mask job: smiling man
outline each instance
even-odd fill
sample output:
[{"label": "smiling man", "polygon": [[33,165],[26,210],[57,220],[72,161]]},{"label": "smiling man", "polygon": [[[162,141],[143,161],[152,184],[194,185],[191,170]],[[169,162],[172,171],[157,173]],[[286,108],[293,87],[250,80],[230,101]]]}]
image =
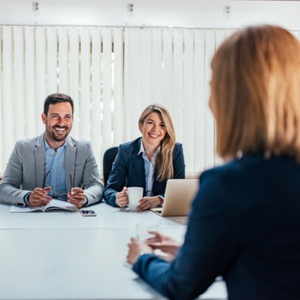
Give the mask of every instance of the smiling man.
[{"label": "smiling man", "polygon": [[[8,163],[2,180],[0,186],[0,202],[22,206],[44,206],[53,198],[70,202],[79,208],[96,203],[102,200],[104,187],[101,182],[97,164],[92,151],[90,143],[83,141],[78,141],[70,137],[69,134],[72,128],[74,108],[73,101],[69,96],[59,93],[50,95],[44,101],[44,111],[42,114],[42,120],[45,125],[45,132],[41,135],[32,139],[22,140],[17,142]],[[19,189],[22,184],[24,189]]]}]

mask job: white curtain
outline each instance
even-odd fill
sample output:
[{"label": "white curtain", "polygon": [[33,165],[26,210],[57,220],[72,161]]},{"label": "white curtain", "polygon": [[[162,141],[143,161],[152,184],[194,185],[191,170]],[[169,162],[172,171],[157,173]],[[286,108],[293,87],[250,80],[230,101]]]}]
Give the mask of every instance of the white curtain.
[{"label": "white curtain", "polygon": [[208,105],[210,90],[209,82],[211,75],[210,63],[216,49],[233,31],[211,30],[173,29],[150,29],[134,28],[125,30],[124,95],[124,116],[125,140],[131,140],[139,135],[137,123],[142,110],[151,103],[159,103],[163,105],[170,111],[175,129],[177,141],[183,144],[186,164],[186,175],[196,175],[204,170],[222,162],[215,154],[215,126],[213,117]]},{"label": "white curtain", "polygon": [[[175,128],[177,141],[183,143],[187,175],[194,175],[221,162],[215,154],[215,127],[213,117],[208,107],[208,102],[210,91],[209,83],[211,75],[210,63],[216,48],[234,31],[189,29],[111,28],[84,28],[3,26],[0,31],[1,39],[0,55],[2,59],[2,75],[0,83],[0,175],[4,172],[9,157],[17,140],[25,138],[31,138],[42,133],[44,129],[41,119],[44,101],[47,95],[58,92],[70,95],[74,101],[75,109],[73,128],[71,133],[73,137],[91,141],[96,159],[101,170],[103,153],[110,147],[134,139],[140,135],[138,128],[138,119],[144,108],[151,103],[161,103],[170,111]],[[298,37],[299,32],[292,32]]]},{"label": "white curtain", "polygon": [[3,74],[0,83],[0,176],[4,171],[8,160],[16,141],[20,139],[33,137],[40,134],[44,131],[44,126],[41,120],[41,115],[43,111],[43,103],[47,95],[59,92],[70,95],[74,101],[75,111],[73,127],[71,135],[75,137],[91,141],[98,164],[101,168],[103,152],[108,148],[124,142],[123,129],[123,29],[119,28],[110,29],[106,28],[20,27],[3,26],[0,31],[2,45],[1,50]]}]

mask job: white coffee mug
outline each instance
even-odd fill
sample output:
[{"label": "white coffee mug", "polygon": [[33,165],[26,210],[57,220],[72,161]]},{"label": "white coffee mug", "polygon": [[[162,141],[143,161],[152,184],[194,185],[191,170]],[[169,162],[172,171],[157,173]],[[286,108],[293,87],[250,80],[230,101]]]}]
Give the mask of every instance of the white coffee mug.
[{"label": "white coffee mug", "polygon": [[140,204],[139,201],[140,200],[143,198],[143,188],[139,187],[128,187],[127,196],[128,194],[129,205],[128,203],[129,210],[137,210],[136,207]]}]

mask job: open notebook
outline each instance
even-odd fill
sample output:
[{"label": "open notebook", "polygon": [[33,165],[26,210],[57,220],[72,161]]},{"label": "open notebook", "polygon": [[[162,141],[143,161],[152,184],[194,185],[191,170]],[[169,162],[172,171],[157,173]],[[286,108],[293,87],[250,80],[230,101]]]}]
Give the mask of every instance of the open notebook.
[{"label": "open notebook", "polygon": [[27,207],[11,206],[11,208],[10,212],[13,213],[23,213],[36,211],[40,211],[44,212],[52,210],[60,210],[75,211],[73,212],[78,211],[78,208],[74,205],[68,202],[62,201],[56,199],[52,199],[47,205],[39,207]]}]

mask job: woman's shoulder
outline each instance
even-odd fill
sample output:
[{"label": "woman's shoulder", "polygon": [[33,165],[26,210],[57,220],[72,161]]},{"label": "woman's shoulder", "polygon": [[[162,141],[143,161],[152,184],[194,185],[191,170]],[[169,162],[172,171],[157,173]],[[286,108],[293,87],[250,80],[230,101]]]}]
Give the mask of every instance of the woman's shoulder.
[{"label": "woman's shoulder", "polygon": [[132,141],[120,144],[119,147],[119,151],[127,151],[135,149],[138,149],[140,145],[140,143],[141,137],[138,138]]},{"label": "woman's shoulder", "polygon": [[183,150],[183,148],[182,143],[176,142],[174,146],[173,153],[176,153],[184,151]]},{"label": "woman's shoulder", "polygon": [[231,177],[239,176],[244,172],[246,171],[244,164],[240,159],[235,159],[231,161],[223,164],[223,165],[212,168],[204,171],[200,176],[200,180],[203,180],[213,178],[215,181],[217,177],[218,178],[223,182],[222,178],[224,177],[228,178],[229,174]]},{"label": "woman's shoulder", "polygon": [[[261,155],[244,155],[240,158],[236,158],[229,162],[222,165],[203,172],[200,177],[200,188],[198,194],[198,199],[202,201],[195,202],[196,207],[203,209],[201,202],[212,207],[220,206],[224,208],[226,206],[228,211],[239,212],[239,208],[243,209],[249,207],[259,206],[268,202],[270,198],[263,195],[270,195],[271,190],[274,196],[271,197],[272,203],[276,200],[281,201],[281,198],[276,199],[276,193],[274,194],[275,187],[278,187],[278,196],[282,193],[286,193],[284,185],[288,186],[297,175],[300,174],[300,167],[292,159],[281,157],[272,157],[268,158]],[[204,203],[202,199],[206,199]]]},{"label": "woman's shoulder", "polygon": [[223,182],[223,183],[229,180],[236,182],[244,181],[244,177],[257,176],[257,170],[263,166],[266,171],[271,171],[271,166],[274,165],[274,159],[267,159],[262,155],[245,155],[240,158],[236,158],[229,162],[223,164],[223,165],[215,167],[209,170],[205,171],[201,174],[200,179],[204,180],[212,178],[215,182],[217,178],[219,182]]},{"label": "woman's shoulder", "polygon": [[175,143],[174,149],[175,148],[182,148],[182,143],[176,142]]},{"label": "woman's shoulder", "polygon": [[247,177],[247,169],[240,160],[234,160],[221,166],[215,167],[211,169],[206,170],[201,174],[199,179],[200,187],[196,198],[198,199],[193,203],[193,207],[200,210],[207,209],[208,207],[222,210],[226,208],[226,210],[231,211],[231,208],[235,207],[239,198],[235,195],[243,194],[243,189],[246,188],[250,181],[245,180],[245,177]]}]

